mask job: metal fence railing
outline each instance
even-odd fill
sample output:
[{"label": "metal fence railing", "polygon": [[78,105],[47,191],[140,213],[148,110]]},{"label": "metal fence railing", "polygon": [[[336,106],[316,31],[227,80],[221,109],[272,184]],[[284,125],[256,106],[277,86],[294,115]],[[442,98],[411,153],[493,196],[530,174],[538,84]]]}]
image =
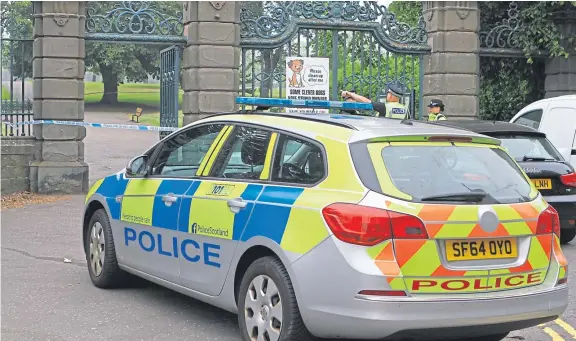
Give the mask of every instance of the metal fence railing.
[{"label": "metal fence railing", "polygon": [[1,103],[1,107],[0,111],[2,124],[1,125],[1,136],[32,136],[32,125],[21,125],[13,126],[3,123],[6,122],[15,123],[33,120],[33,104],[31,100],[26,100],[22,101],[16,100],[3,100]]}]

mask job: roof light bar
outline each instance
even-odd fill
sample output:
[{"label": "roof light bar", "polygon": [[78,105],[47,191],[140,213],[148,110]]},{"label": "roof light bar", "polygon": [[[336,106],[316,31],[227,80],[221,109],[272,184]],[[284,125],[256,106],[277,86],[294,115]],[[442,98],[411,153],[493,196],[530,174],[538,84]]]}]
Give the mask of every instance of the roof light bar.
[{"label": "roof light bar", "polygon": [[274,98],[243,97],[236,97],[236,104],[245,105],[268,107],[304,108],[310,108],[329,109],[334,108],[338,109],[359,110],[374,110],[371,103],[344,102],[338,101],[308,100],[298,100]]}]

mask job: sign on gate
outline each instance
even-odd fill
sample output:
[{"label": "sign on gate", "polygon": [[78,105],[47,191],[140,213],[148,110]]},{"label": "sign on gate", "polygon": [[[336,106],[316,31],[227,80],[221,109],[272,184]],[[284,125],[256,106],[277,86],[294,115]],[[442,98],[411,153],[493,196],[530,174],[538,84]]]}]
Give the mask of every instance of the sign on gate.
[{"label": "sign on gate", "polygon": [[[286,57],[286,98],[296,100],[329,100],[329,86],[330,88],[329,77],[330,63],[329,58],[303,57]],[[309,113],[313,112],[328,113],[328,109],[300,108],[286,108],[287,112],[300,112]]]}]

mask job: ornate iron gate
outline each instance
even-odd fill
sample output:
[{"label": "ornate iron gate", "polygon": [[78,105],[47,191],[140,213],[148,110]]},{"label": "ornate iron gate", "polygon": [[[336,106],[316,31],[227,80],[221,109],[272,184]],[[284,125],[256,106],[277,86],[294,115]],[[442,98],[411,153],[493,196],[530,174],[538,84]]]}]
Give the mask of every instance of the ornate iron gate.
[{"label": "ornate iron gate", "polygon": [[286,96],[285,87],[286,56],[325,57],[330,58],[330,100],[338,100],[340,91],[354,89],[357,93],[376,100],[389,82],[398,80],[408,88],[407,95],[411,97],[412,112],[420,112],[422,97],[420,89],[423,77],[423,56],[429,53],[425,22],[422,16],[415,28],[397,21],[395,16],[384,5],[380,5],[375,1],[354,1],[338,2],[302,1],[270,2],[244,2],[241,14],[241,92],[243,96],[275,97],[282,98]]},{"label": "ornate iron gate", "polygon": [[[122,42],[133,44],[151,44],[171,46],[160,51],[160,127],[178,127],[179,96],[181,47],[187,42],[187,37],[184,36],[183,13],[179,11],[169,15],[164,2],[144,1],[130,1],[100,2],[93,1],[87,2],[86,41],[117,43]],[[166,137],[167,132],[160,132],[160,138]]]},{"label": "ornate iron gate", "polygon": [[[160,106],[160,127],[178,127],[178,113],[179,107],[178,99],[180,71],[180,46],[175,45],[161,51],[160,56]],[[161,139],[170,134],[168,132],[160,132],[160,137]]]}]

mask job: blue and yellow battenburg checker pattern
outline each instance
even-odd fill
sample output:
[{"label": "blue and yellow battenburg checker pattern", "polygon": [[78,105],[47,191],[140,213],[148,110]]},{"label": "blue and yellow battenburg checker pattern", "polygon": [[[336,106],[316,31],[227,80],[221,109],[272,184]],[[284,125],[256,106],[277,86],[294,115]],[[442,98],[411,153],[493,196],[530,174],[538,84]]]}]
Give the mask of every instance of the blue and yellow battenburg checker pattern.
[{"label": "blue and yellow battenburg checker pattern", "polygon": [[[112,175],[96,182],[87,195],[87,199],[97,193],[104,197],[108,205],[112,219],[182,232],[240,241],[246,241],[254,237],[266,237],[277,243],[286,251],[302,254],[306,253],[328,236],[329,232],[322,218],[321,209],[328,204],[335,201],[346,202],[359,202],[365,193],[340,192],[317,188],[304,188],[285,186],[223,182],[210,180],[164,179],[127,179],[122,175]],[[227,200],[239,197],[248,203],[246,208],[235,214],[227,207]],[[180,198],[169,207],[164,202],[161,197],[169,193]],[[120,202],[115,201],[117,196],[124,196]]]}]

